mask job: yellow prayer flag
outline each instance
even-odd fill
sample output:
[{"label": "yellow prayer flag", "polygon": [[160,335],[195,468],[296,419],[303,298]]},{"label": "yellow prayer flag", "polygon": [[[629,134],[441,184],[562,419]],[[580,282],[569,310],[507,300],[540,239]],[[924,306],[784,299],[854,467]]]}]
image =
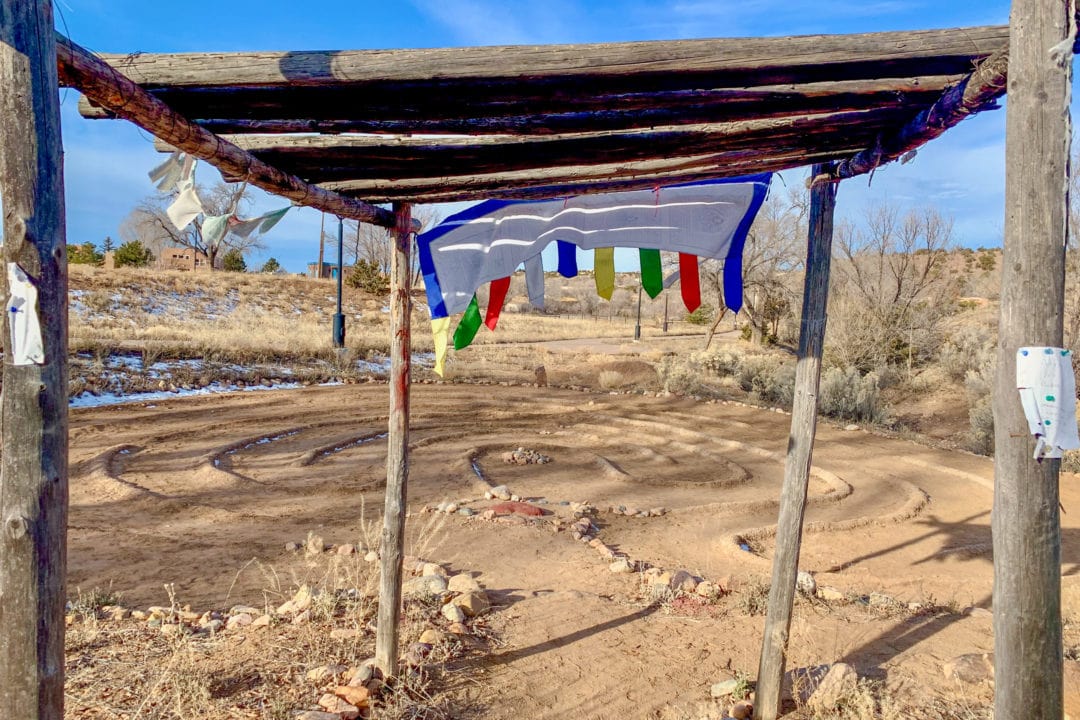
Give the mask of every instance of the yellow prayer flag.
[{"label": "yellow prayer flag", "polygon": [[594,274],[597,294],[607,300],[611,300],[613,294],[615,282],[614,257],[614,248],[597,248],[594,252]]},{"label": "yellow prayer flag", "polygon": [[445,363],[447,351],[450,322],[450,317],[445,317],[431,320],[434,345],[435,357],[434,372],[441,377],[444,375]]}]

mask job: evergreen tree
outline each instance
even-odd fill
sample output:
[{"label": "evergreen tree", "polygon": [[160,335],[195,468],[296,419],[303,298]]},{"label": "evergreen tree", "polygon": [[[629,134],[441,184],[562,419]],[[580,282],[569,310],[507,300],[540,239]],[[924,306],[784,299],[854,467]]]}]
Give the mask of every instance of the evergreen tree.
[{"label": "evergreen tree", "polygon": [[239,249],[235,248],[231,248],[222,256],[222,269],[231,272],[247,272],[247,267],[243,255]]},{"label": "evergreen tree", "polygon": [[100,265],[103,260],[103,255],[97,251],[93,243],[89,241],[78,245],[69,244],[67,247],[68,264],[79,264]]},{"label": "evergreen tree", "polygon": [[264,273],[269,273],[273,274],[282,272],[283,270],[279,262],[271,256],[262,267],[261,272]]},{"label": "evergreen tree", "polygon": [[147,267],[154,259],[153,253],[138,240],[133,240],[122,244],[115,252],[114,258],[116,267]]}]

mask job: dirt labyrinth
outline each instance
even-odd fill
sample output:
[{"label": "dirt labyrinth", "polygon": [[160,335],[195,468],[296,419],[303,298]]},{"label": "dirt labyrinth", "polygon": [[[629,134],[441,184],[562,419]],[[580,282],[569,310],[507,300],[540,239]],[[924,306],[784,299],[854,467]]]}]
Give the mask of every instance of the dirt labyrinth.
[{"label": "dirt labyrinth", "polygon": [[[296,562],[283,546],[316,531],[332,543],[356,543],[362,511],[376,522],[382,506],[387,386],[360,385],[189,399],[73,412],[70,584],[86,589],[112,584],[134,606],[164,603],[164,583],[174,583],[180,600],[202,608],[262,602],[267,568]],[[570,515],[562,501],[669,509],[664,517],[634,518],[600,514],[601,538],[634,558],[713,579],[767,575],[789,416],[737,405],[517,387],[421,384],[414,391],[410,499],[413,529],[432,518],[415,512],[425,503],[481,497],[487,482],[508,485],[521,496],[546,499],[549,510]],[[483,676],[483,717],[642,717],[661,706],[705,700],[710,682],[737,670],[754,675],[763,617],[731,612],[721,617],[681,615],[639,603],[636,576],[612,574],[589,548],[562,534],[454,515],[426,540],[426,556],[475,573],[496,599],[503,645],[471,670]],[[989,607],[991,586],[990,521],[992,467],[988,460],[822,424],[815,456],[803,565],[822,584],[860,594],[882,592],[902,602]],[[958,653],[991,651],[990,620],[981,614],[879,615],[802,603],[793,626],[792,666],[845,660],[893,683],[941,681],[941,663]],[[1063,476],[1064,573],[1071,577],[1080,567],[1080,496],[1074,476]],[[499,454],[521,446],[551,456],[550,464],[518,466],[501,462]],[[1072,583],[1066,578],[1066,612],[1072,612]]]}]

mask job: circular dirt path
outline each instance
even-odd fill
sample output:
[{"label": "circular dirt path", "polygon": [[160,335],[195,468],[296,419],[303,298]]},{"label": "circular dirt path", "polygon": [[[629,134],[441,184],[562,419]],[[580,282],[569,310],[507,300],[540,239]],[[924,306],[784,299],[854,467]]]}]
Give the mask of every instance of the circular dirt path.
[{"label": "circular dirt path", "polygon": [[[739,405],[502,386],[422,385],[414,387],[409,495],[411,551],[477,574],[502,609],[495,619],[506,645],[467,669],[484,680],[457,688],[482,717],[643,717],[660,707],[703,699],[710,682],[734,669],[754,673],[763,619],[743,614],[701,618],[663,612],[639,603],[636,576],[613,575],[589,548],[560,533],[483,522],[479,518],[417,515],[421,505],[481,496],[488,484],[506,484],[523,497],[545,498],[556,513],[570,513],[558,501],[668,509],[663,517],[633,518],[600,514],[601,538],[632,557],[670,569],[684,568],[707,578],[767,576],[790,417]],[[70,586],[114,586],[133,605],[165,602],[163,584],[174,583],[179,600],[201,608],[261,601],[269,567],[292,562],[283,545],[315,531],[332,543],[357,543],[363,520],[377,523],[382,510],[387,394],[385,385],[362,385],[189,399],[72,412]],[[802,565],[823,584],[858,593],[883,592],[903,602],[989,606],[992,574],[989,525],[992,469],[989,460],[821,425],[815,452]],[[940,661],[960,653],[990,651],[989,620],[981,617],[856,619],[811,606],[798,610],[792,631],[791,665],[848,659],[867,671],[918,680],[940,673]],[[1080,561],[1080,512],[1066,512],[1062,554],[1067,576],[1075,573]],[[551,456],[549,465],[505,465],[499,455],[520,446]],[[1080,509],[1080,496],[1070,475],[1061,488],[1065,511]]]}]

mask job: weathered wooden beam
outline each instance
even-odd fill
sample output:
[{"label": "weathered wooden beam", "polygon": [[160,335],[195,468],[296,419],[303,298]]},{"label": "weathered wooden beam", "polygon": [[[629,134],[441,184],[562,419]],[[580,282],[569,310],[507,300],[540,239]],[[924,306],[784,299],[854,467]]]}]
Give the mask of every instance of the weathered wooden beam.
[{"label": "weathered wooden beam", "polygon": [[763,157],[754,151],[741,151],[702,156],[681,157],[665,160],[536,170],[469,176],[391,180],[348,181],[327,183],[328,188],[375,202],[406,201],[418,203],[449,202],[490,198],[495,199],[558,197],[575,194],[646,188],[662,185],[780,170],[805,166],[813,162],[847,156],[852,152],[852,145],[841,142],[837,146],[821,147],[810,150],[803,148],[773,149],[776,154]]},{"label": "weathered wooden beam", "polygon": [[4,298],[2,388],[0,395],[0,440],[3,450],[0,462],[0,717],[27,720],[62,720],[64,716],[64,656],[68,490],[68,416],[67,271],[62,148],[52,3],[0,0],[0,191],[3,215]]},{"label": "weathered wooden beam", "polygon": [[874,146],[839,164],[834,172],[839,180],[870,172],[882,165],[897,159],[937,137],[971,115],[994,106],[995,102],[1005,94],[1009,67],[1009,50],[1002,50],[986,59],[962,82],[946,91],[932,106],[920,112],[896,133],[883,135]]},{"label": "weathered wooden beam", "polygon": [[1070,135],[1069,111],[1072,69],[1072,3],[1061,0],[1013,0],[1007,104],[1005,222],[997,367],[993,397],[995,440],[995,487],[992,520],[994,576],[993,596],[995,664],[995,718],[1061,718],[1063,714],[1063,655],[1061,609],[1061,536],[1059,512],[1059,460],[1033,460],[1034,446],[1016,388],[1016,353],[1021,346],[1061,346],[1063,339],[1065,252],[1067,238]]},{"label": "weathered wooden beam", "polygon": [[[196,120],[237,118],[245,122],[266,121],[271,124],[287,118],[328,131],[386,131],[381,123],[404,125],[410,132],[475,134],[507,132],[512,134],[566,132],[774,117],[830,111],[928,105],[949,85],[959,81],[964,75],[948,75],[826,82],[762,87],[717,88],[608,94],[600,90],[552,93],[544,87],[533,97],[510,96],[476,97],[477,89],[454,93],[434,92],[411,97],[388,97],[386,93],[346,86],[338,88],[308,87],[154,90],[150,91],[186,117]],[[79,106],[85,116],[100,117],[105,113],[86,105]]]},{"label": "weathered wooden beam", "polygon": [[381,570],[376,643],[376,663],[386,677],[396,676],[398,655],[398,627],[402,597],[402,577],[404,550],[404,535],[409,465],[409,439],[411,360],[411,323],[412,301],[410,292],[411,210],[409,204],[394,204],[395,222],[391,260],[390,332],[391,336],[390,404],[387,458],[387,477],[380,554]]},{"label": "weathered wooden beam", "polygon": [[107,55],[101,56],[137,83],[154,88],[200,88],[339,87],[343,85],[426,95],[435,90],[444,98],[460,91],[472,95],[485,92],[508,99],[530,86],[579,92],[601,85],[610,93],[786,84],[830,80],[845,80],[968,73],[974,60],[1006,48],[1009,30],[1001,26],[957,29],[790,37],[691,40],[567,45],[446,48],[438,49]]},{"label": "weathered wooden beam", "polygon": [[[678,157],[690,151],[697,156],[742,150],[759,150],[764,157],[780,148],[834,146],[840,141],[846,143],[867,142],[885,128],[899,124],[909,115],[902,110],[890,109],[797,116],[775,119],[661,128],[645,131],[595,133],[524,138],[509,136],[433,138],[362,136],[230,136],[229,140],[266,162],[312,182],[390,178],[399,179],[477,175],[486,173],[633,162]],[[159,142],[158,149],[171,152],[172,146]]]},{"label": "weathered wooden beam", "polygon": [[366,191],[362,196],[373,202],[387,202],[400,201],[421,204],[480,201],[490,199],[519,200],[532,200],[558,198],[578,195],[650,189],[660,186],[736,177],[763,172],[773,172],[806,166],[816,161],[830,160],[845,153],[802,153],[783,158],[775,158],[768,162],[729,163],[721,166],[692,169],[667,173],[613,178],[569,179],[550,180],[547,184],[530,184],[491,190],[487,189],[472,189],[451,184],[442,189],[400,190]]},{"label": "weathered wooden beam", "polygon": [[391,228],[395,220],[391,212],[307,183],[261,161],[232,144],[195,125],[88,51],[58,34],[56,38],[56,58],[60,76],[66,85],[74,87],[118,116],[132,122],[184,151],[213,165],[230,177],[242,178],[254,186],[289,199],[300,205],[310,206],[339,216]]},{"label": "weathered wooden beam", "polygon": [[[806,266],[799,347],[790,433],[780,505],[767,615],[757,681],[755,716],[767,720],[775,720],[780,709],[781,691],[797,576],[809,476],[816,430],[821,363],[826,326],[836,184],[828,182],[817,182],[812,185],[809,224],[809,242]],[[823,164],[813,166],[812,179],[828,174],[832,168]]]}]

